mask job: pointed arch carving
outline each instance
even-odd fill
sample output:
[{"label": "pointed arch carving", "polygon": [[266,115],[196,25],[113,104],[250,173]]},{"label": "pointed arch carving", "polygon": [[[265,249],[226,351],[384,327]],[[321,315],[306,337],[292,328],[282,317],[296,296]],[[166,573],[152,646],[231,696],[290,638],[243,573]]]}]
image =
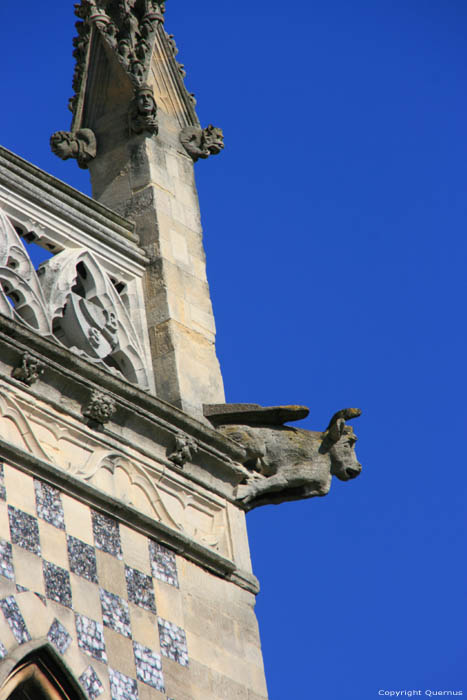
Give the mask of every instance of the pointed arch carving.
[{"label": "pointed arch carving", "polygon": [[46,643],[25,655],[15,666],[8,676],[0,691],[0,700],[86,700],[86,697],[77,682],[50,645]]}]

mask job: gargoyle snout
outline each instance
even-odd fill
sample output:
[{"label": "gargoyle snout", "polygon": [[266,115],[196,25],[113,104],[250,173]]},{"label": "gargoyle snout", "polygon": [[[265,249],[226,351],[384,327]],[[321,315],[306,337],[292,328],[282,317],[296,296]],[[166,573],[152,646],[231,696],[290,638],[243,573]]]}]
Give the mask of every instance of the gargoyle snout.
[{"label": "gargoyle snout", "polygon": [[351,468],[349,467],[345,469],[345,472],[348,478],[351,479],[355,478],[361,473],[362,467],[360,463],[357,463],[356,465]]}]

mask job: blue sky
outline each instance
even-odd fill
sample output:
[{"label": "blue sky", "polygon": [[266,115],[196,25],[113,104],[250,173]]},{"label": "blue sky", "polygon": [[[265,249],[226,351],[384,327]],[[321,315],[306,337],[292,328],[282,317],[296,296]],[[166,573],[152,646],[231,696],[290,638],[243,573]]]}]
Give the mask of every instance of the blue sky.
[{"label": "blue sky", "polygon": [[[463,690],[466,695],[466,587],[465,542],[466,458],[463,450],[467,412],[465,366],[467,169],[466,114],[467,4],[456,0],[300,1],[288,5],[274,0],[246,3],[168,1],[165,27],[176,36],[190,91],[197,93],[200,120],[224,127],[226,147],[222,155],[196,164],[211,288],[218,331],[218,348],[229,402],[300,403],[310,406],[310,416],[301,426],[323,430],[334,411],[354,404],[364,410],[354,427],[359,437],[357,452],[365,471],[351,483],[335,482],[328,497],[259,509],[248,515],[253,565],[263,587],[257,603],[270,699],[377,700],[379,690]],[[88,175],[71,162],[62,163],[48,151],[50,132],[70,128],[67,101],[71,94],[73,17],[71,0],[50,0],[38,9],[37,2],[3,0],[0,9],[2,107],[0,143],[88,194]]]}]

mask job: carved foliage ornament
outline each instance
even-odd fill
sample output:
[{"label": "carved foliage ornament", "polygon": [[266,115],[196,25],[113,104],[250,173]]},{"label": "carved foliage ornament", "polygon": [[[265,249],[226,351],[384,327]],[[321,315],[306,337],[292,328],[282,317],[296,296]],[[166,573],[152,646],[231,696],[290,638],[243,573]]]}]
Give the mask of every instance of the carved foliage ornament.
[{"label": "carved foliage ornament", "polygon": [[186,127],[181,131],[180,140],[185,149],[195,162],[200,158],[204,159],[212,155],[219,154],[224,148],[224,138],[222,129],[216,127],[209,125],[203,129],[196,127]]},{"label": "carved foliage ornament", "polygon": [[96,390],[92,392],[89,404],[83,409],[83,415],[89,418],[96,423],[103,424],[107,423],[112,417],[116,411],[116,405],[114,399],[110,396],[100,391]]},{"label": "carved foliage ornament", "polygon": [[147,371],[144,362],[144,351],[125,305],[110,278],[90,252],[82,249],[63,251],[41,265],[36,273],[22,242],[6,215],[0,209],[0,313],[14,319],[40,335],[68,348],[75,353],[130,381],[144,389],[149,388]]},{"label": "carved foliage ornament", "polygon": [[84,128],[76,131],[76,133],[63,131],[58,131],[53,134],[50,139],[50,143],[53,153],[63,160],[74,158],[76,159],[80,168],[87,169],[89,161],[96,157],[97,149],[97,144],[95,136],[91,129]]}]

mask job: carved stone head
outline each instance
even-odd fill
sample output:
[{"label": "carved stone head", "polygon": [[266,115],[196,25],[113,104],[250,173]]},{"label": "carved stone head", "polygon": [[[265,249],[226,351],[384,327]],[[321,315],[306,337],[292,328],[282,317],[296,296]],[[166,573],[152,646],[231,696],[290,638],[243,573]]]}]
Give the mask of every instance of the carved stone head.
[{"label": "carved stone head", "polygon": [[84,128],[74,132],[58,131],[53,134],[50,139],[50,146],[54,154],[64,160],[71,158],[76,158],[78,162],[79,167],[87,169],[89,161],[96,157],[97,149],[97,144],[95,136],[91,129]]},{"label": "carved stone head", "polygon": [[215,127],[211,124],[206,127],[203,131],[203,138],[204,142],[203,144],[206,151],[213,155],[218,154],[224,149],[224,137],[222,128]]},{"label": "carved stone head", "polygon": [[71,158],[76,157],[78,152],[78,145],[75,137],[71,132],[61,131],[57,131],[51,136],[50,141],[51,149],[55,155],[64,160]]},{"label": "carved stone head", "polygon": [[328,452],[331,459],[331,474],[343,481],[347,481],[356,477],[360,474],[362,468],[355,453],[355,446],[357,439],[351,426],[346,425],[346,420],[358,417],[361,413],[360,409],[349,408],[351,409],[344,409],[335,414],[323,436],[323,441],[321,451],[324,453]]},{"label": "carved stone head", "polygon": [[135,97],[130,108],[129,119],[130,132],[140,134],[146,131],[151,134],[155,134],[158,130],[158,126],[156,117],[157,113],[157,106],[154,97],[152,88],[147,85],[142,85],[136,89]]}]

